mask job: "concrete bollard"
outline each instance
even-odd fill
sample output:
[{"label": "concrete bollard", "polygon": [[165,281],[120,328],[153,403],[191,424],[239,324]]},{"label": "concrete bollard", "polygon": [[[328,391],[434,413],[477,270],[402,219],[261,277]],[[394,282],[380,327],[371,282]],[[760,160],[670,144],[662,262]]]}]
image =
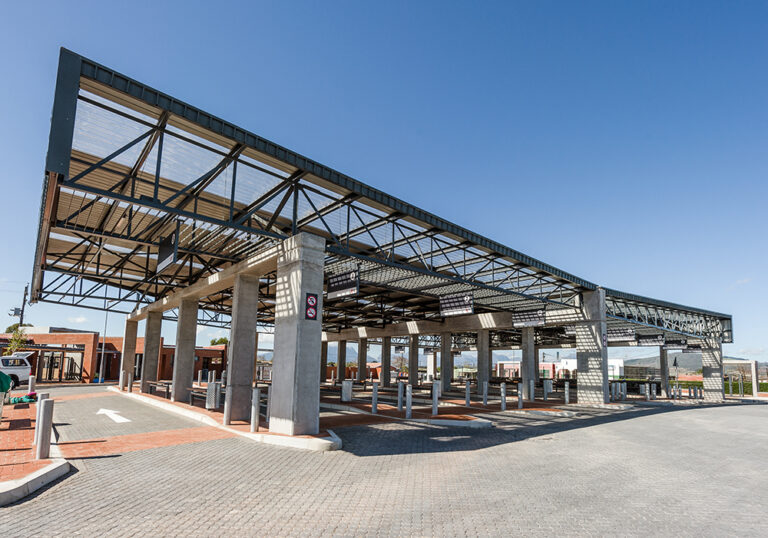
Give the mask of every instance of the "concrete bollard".
[{"label": "concrete bollard", "polygon": [[534,380],[529,380],[529,401],[535,401],[535,384]]},{"label": "concrete bollard", "polygon": [[523,407],[523,384],[518,382],[517,386],[517,390],[518,394],[517,393],[518,399],[518,409],[522,409]]},{"label": "concrete bollard", "polygon": [[260,404],[260,396],[261,398],[260,388],[254,387],[252,393],[251,416],[250,428],[250,432],[253,433],[258,432],[259,426]]},{"label": "concrete bollard", "polygon": [[729,397],[733,395],[733,385],[732,378],[729,374],[728,379],[729,393]]},{"label": "concrete bollard", "polygon": [[30,375],[28,382],[28,392],[35,392],[36,386],[36,380],[34,376]]},{"label": "concrete bollard", "polygon": [[688,398],[691,399],[692,399],[693,395],[692,394],[692,387],[690,386],[688,386]]},{"label": "concrete bollard", "polygon": [[222,386],[226,387],[227,383],[227,371],[225,370],[222,372],[221,381]]},{"label": "concrete bollard", "polygon": [[202,376],[203,374],[202,369],[198,371],[197,382],[199,387],[203,386],[202,385]]},{"label": "concrete bollard", "polygon": [[655,383],[651,385],[651,400],[656,400],[657,398],[657,387]]},{"label": "concrete bollard", "polygon": [[128,375],[128,379],[127,392],[132,393],[133,386],[134,380],[134,376],[133,372],[129,372]]},{"label": "concrete bollard", "polygon": [[402,381],[399,381],[398,384],[397,408],[398,412],[403,410],[403,401],[404,385]]},{"label": "concrete bollard", "polygon": [[215,371],[211,370],[209,370],[208,375],[208,383],[210,384],[214,382],[215,378]]},{"label": "concrete bollard", "polygon": [[52,424],[54,401],[48,398],[41,402],[40,420],[40,424],[38,437],[38,441],[36,445],[36,459],[48,459],[50,454],[50,447],[52,428]]},{"label": "concrete bollard", "polygon": [[372,382],[372,405],[371,403],[372,414],[377,414],[378,394],[378,382]]},{"label": "concrete bollard", "polygon": [[486,381],[484,382],[483,383],[483,406],[487,406],[488,402],[488,382]]},{"label": "concrete bollard", "polygon": [[[125,374],[126,373],[121,370],[119,376],[119,385],[118,383],[119,390],[123,391],[125,387],[124,386]],[[32,384],[32,378],[30,375],[30,381],[29,379],[30,387],[30,392],[32,392],[31,386]]]},{"label": "concrete bollard", "polygon": [[37,395],[35,428],[33,440],[33,444],[37,444],[38,442],[40,430],[39,428],[41,420],[42,402],[49,398],[49,393],[41,393]]},{"label": "concrete bollard", "polygon": [[465,404],[466,408],[471,406],[470,393],[470,385],[471,385],[469,380],[468,379],[465,383]]},{"label": "concrete bollard", "polygon": [[432,415],[438,415],[439,399],[439,388],[440,382],[434,381],[432,385]]},{"label": "concrete bollard", "polygon": [[650,384],[646,383],[645,385],[644,383],[644,393],[646,401],[649,401],[650,399]]},{"label": "concrete bollard", "polygon": [[353,383],[352,380],[345,379],[342,383],[341,400],[343,402],[351,402],[353,390],[352,392]]},{"label": "concrete bollard", "polygon": [[625,401],[627,397],[627,384],[626,382],[622,382],[621,385],[622,392],[621,397],[622,401]]},{"label": "concrete bollard", "polygon": [[548,401],[548,395],[549,389],[548,380],[543,380],[543,399],[544,401]]},{"label": "concrete bollard", "polygon": [[412,385],[408,384],[406,387],[406,403],[405,418],[410,419],[412,415]]},{"label": "concrete bollard", "polygon": [[564,387],[564,402],[566,405],[570,403],[569,402],[570,382],[566,380]]},{"label": "concrete bollard", "polygon": [[739,395],[742,399],[744,396],[744,392],[743,377],[741,374],[739,377],[738,388],[739,386]]},{"label": "concrete bollard", "polygon": [[501,400],[501,410],[504,411],[506,410],[507,398],[506,383],[502,382],[500,386]]}]

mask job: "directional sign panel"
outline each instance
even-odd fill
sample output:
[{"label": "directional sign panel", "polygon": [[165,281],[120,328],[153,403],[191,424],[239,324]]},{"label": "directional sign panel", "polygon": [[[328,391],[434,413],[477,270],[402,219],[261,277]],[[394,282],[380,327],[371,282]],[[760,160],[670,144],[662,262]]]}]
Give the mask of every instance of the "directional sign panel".
[{"label": "directional sign panel", "polygon": [[616,328],[607,328],[607,342],[630,342],[635,340],[635,331],[631,328],[618,327]]},{"label": "directional sign panel", "polygon": [[545,310],[532,310],[530,311],[514,312],[512,318],[514,327],[518,328],[523,327],[532,327],[543,326],[545,323]]},{"label": "directional sign panel", "polygon": [[673,339],[665,338],[664,350],[674,349],[685,350],[687,347],[687,339]]},{"label": "directional sign panel", "polygon": [[171,235],[165,238],[160,241],[156,273],[160,273],[167,268],[178,261],[179,224],[177,221],[177,228]]},{"label": "directional sign panel", "polygon": [[446,317],[467,314],[472,314],[474,311],[474,299],[472,294],[459,294],[461,295],[456,295],[440,297],[440,312],[442,317]]},{"label": "directional sign panel", "polygon": [[665,342],[663,334],[659,334],[655,335],[637,335],[637,342],[638,346],[663,346]]},{"label": "directional sign panel", "polygon": [[327,286],[327,299],[333,299],[348,296],[357,295],[359,292],[359,271],[356,270],[336,275],[329,276]]}]

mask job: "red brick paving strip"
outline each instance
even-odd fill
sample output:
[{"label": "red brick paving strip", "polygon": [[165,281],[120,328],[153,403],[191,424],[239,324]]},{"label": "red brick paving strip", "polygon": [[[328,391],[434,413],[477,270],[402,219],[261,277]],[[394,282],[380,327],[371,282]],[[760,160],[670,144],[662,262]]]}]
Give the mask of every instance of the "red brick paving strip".
[{"label": "red brick paving strip", "polygon": [[35,416],[36,404],[4,405],[2,421],[0,425],[0,481],[5,481],[19,479],[48,465],[51,460],[36,460],[32,443],[34,438]]}]

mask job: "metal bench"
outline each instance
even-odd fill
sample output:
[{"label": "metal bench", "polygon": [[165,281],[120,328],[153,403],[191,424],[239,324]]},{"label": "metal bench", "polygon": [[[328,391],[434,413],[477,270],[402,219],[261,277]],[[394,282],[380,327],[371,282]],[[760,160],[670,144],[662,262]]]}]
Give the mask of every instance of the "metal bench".
[{"label": "metal bench", "polygon": [[149,381],[147,382],[149,389],[149,394],[152,394],[153,389],[158,390],[163,388],[165,395],[164,397],[169,400],[172,383],[168,382],[158,381],[160,382]]}]

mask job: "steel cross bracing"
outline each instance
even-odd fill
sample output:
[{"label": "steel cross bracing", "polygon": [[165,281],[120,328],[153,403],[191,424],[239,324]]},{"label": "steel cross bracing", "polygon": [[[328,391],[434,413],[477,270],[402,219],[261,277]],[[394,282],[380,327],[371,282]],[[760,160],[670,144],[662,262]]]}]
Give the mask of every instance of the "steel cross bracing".
[{"label": "steel cross bracing", "polygon": [[[466,230],[71,52],[62,50],[55,94],[33,280],[33,300],[58,302],[125,313],[170,294],[301,231],[327,238],[327,275],[359,268],[362,292],[356,297],[325,302],[324,330],[439,317],[439,297],[466,292],[473,293],[476,312],[560,308],[574,305],[581,291],[596,289],[596,285]],[[228,291],[201,300],[201,323],[227,326],[232,299]],[[273,320],[274,275],[265,275],[262,283],[259,321],[268,324]],[[158,251],[162,242],[178,231],[178,262],[157,273]]]}]

